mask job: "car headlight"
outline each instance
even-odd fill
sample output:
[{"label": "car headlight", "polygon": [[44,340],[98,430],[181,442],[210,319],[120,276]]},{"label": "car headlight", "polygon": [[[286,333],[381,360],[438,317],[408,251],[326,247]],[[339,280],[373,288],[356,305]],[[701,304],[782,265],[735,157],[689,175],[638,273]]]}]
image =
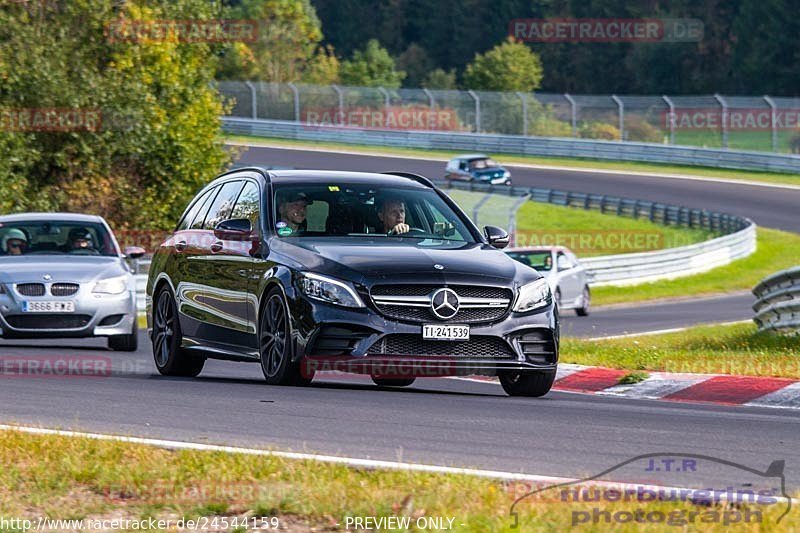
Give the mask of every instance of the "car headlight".
[{"label": "car headlight", "polygon": [[127,291],[127,276],[120,276],[118,277],[110,278],[98,281],[93,288],[92,292],[96,294],[102,294],[117,295]]},{"label": "car headlight", "polygon": [[522,286],[519,291],[519,296],[515,305],[512,311],[519,312],[528,312],[551,304],[552,300],[552,294],[548,282],[544,277]]},{"label": "car headlight", "polygon": [[348,283],[314,273],[302,273],[299,282],[302,292],[307,296],[314,299],[346,307],[352,307],[361,308],[365,307],[363,302],[353,287]]}]

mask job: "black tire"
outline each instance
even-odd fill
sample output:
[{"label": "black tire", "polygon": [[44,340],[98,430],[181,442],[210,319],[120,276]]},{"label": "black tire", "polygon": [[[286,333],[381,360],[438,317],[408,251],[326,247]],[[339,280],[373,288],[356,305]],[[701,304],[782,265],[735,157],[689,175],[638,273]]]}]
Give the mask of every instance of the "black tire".
[{"label": "black tire", "polygon": [[403,387],[412,385],[415,381],[416,378],[395,379],[389,378],[382,378],[371,376],[372,381],[377,385],[383,387]]},{"label": "black tire", "polygon": [[135,315],[131,334],[126,335],[112,336],[108,337],[108,348],[114,351],[135,352],[138,348],[138,319]]},{"label": "black tire", "polygon": [[264,300],[259,321],[259,347],[261,368],[267,383],[273,385],[307,385],[313,380],[313,371],[301,375],[301,369],[299,364],[292,362],[293,346],[288,308],[282,292],[279,288],[275,287],[268,292]]},{"label": "black tire", "polygon": [[582,306],[576,309],[576,314],[579,316],[588,316],[590,313],[591,299],[591,295],[589,287],[585,286],[583,290]]},{"label": "black tire", "polygon": [[199,375],[203,368],[205,362],[205,358],[188,354],[181,347],[182,335],[175,300],[170,290],[165,287],[158,293],[153,310],[153,330],[152,339],[154,359],[157,369],[162,375],[172,376],[193,377]]},{"label": "black tire", "polygon": [[556,374],[554,370],[548,372],[526,373],[518,373],[500,374],[499,379],[502,387],[509,396],[541,397],[549,392],[555,380]]}]

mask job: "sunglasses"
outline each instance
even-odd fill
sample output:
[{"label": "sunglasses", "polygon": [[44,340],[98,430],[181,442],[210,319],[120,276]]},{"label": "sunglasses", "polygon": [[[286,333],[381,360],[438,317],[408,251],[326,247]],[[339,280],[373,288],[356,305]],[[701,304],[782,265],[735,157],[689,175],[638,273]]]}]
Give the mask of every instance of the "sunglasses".
[{"label": "sunglasses", "polygon": [[25,246],[25,244],[24,243],[14,242],[9,242],[8,245],[9,248],[21,248]]}]

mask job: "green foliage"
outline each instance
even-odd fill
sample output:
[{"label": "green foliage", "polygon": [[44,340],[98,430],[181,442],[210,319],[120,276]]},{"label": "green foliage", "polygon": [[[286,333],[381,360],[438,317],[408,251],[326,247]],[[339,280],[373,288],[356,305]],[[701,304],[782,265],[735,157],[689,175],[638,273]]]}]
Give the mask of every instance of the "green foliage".
[{"label": "green foliage", "polygon": [[77,0],[61,3],[19,3],[0,9],[0,108],[8,110],[51,108],[91,111],[101,116],[101,128],[66,131],[5,131],[0,134],[0,185],[4,192],[0,205],[3,212],[36,209],[82,211],[102,215],[118,227],[165,228],[172,226],[194,192],[224,167],[229,158],[219,142],[219,117],[224,107],[211,85],[215,67],[213,45],[182,42],[173,34],[164,39],[132,42],[109,38],[109,27],[120,21],[220,19],[221,6],[204,0],[174,0],[144,7],[130,2],[121,7],[112,0]]},{"label": "green foliage", "polygon": [[222,59],[217,77],[221,79],[247,79],[270,82],[290,82],[305,81],[311,83],[334,83],[338,77],[338,63],[333,56],[331,48],[322,47],[323,34],[320,22],[313,7],[308,0],[244,0],[229,12],[231,18],[257,21],[259,27],[258,36],[254,42],[241,42],[227,49]]},{"label": "green foliage", "polygon": [[618,128],[610,124],[595,122],[590,122],[579,125],[578,129],[578,136],[581,138],[607,140],[620,140],[620,132]]},{"label": "green foliage", "polygon": [[404,86],[417,88],[422,86],[426,76],[433,67],[432,62],[426,50],[415,43],[411,43],[411,45],[401,54],[397,57],[397,67],[408,74],[404,80]]},{"label": "green foliage", "polygon": [[476,54],[472,63],[467,66],[464,76],[465,86],[470,89],[490,91],[515,91],[532,92],[540,86],[543,74],[542,64],[539,56],[524,44],[520,43],[509,37],[506,41],[496,46],[484,55]]},{"label": "green foliage", "polygon": [[455,68],[448,71],[439,68],[432,71],[426,76],[421,85],[422,87],[430,89],[450,90],[457,89],[457,82]]},{"label": "green foliage", "polygon": [[343,61],[340,68],[340,74],[341,82],[346,85],[393,88],[399,88],[406,72],[396,70],[394,60],[384,48],[374,39],[367,42],[366,47],[362,50],[355,50],[352,59]]}]

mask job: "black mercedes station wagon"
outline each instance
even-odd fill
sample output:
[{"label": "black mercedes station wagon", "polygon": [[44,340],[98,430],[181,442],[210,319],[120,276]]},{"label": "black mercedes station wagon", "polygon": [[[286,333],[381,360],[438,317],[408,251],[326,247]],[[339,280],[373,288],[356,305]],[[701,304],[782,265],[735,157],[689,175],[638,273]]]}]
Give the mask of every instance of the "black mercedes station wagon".
[{"label": "black mercedes station wagon", "polygon": [[509,395],[542,396],[550,390],[556,374],[559,340],[558,313],[547,283],[535,270],[514,260],[499,250],[508,244],[508,233],[490,225],[481,232],[448,196],[423,177],[402,172],[381,174],[327,171],[279,171],[243,167],[226,173],[205,187],[189,205],[173,233],[153,256],[147,287],[148,326],[158,371],[164,375],[197,376],[208,358],[259,362],[268,384],[309,384],[316,372],[329,370],[367,374],[381,386],[407,386],[420,376],[496,375]]}]

